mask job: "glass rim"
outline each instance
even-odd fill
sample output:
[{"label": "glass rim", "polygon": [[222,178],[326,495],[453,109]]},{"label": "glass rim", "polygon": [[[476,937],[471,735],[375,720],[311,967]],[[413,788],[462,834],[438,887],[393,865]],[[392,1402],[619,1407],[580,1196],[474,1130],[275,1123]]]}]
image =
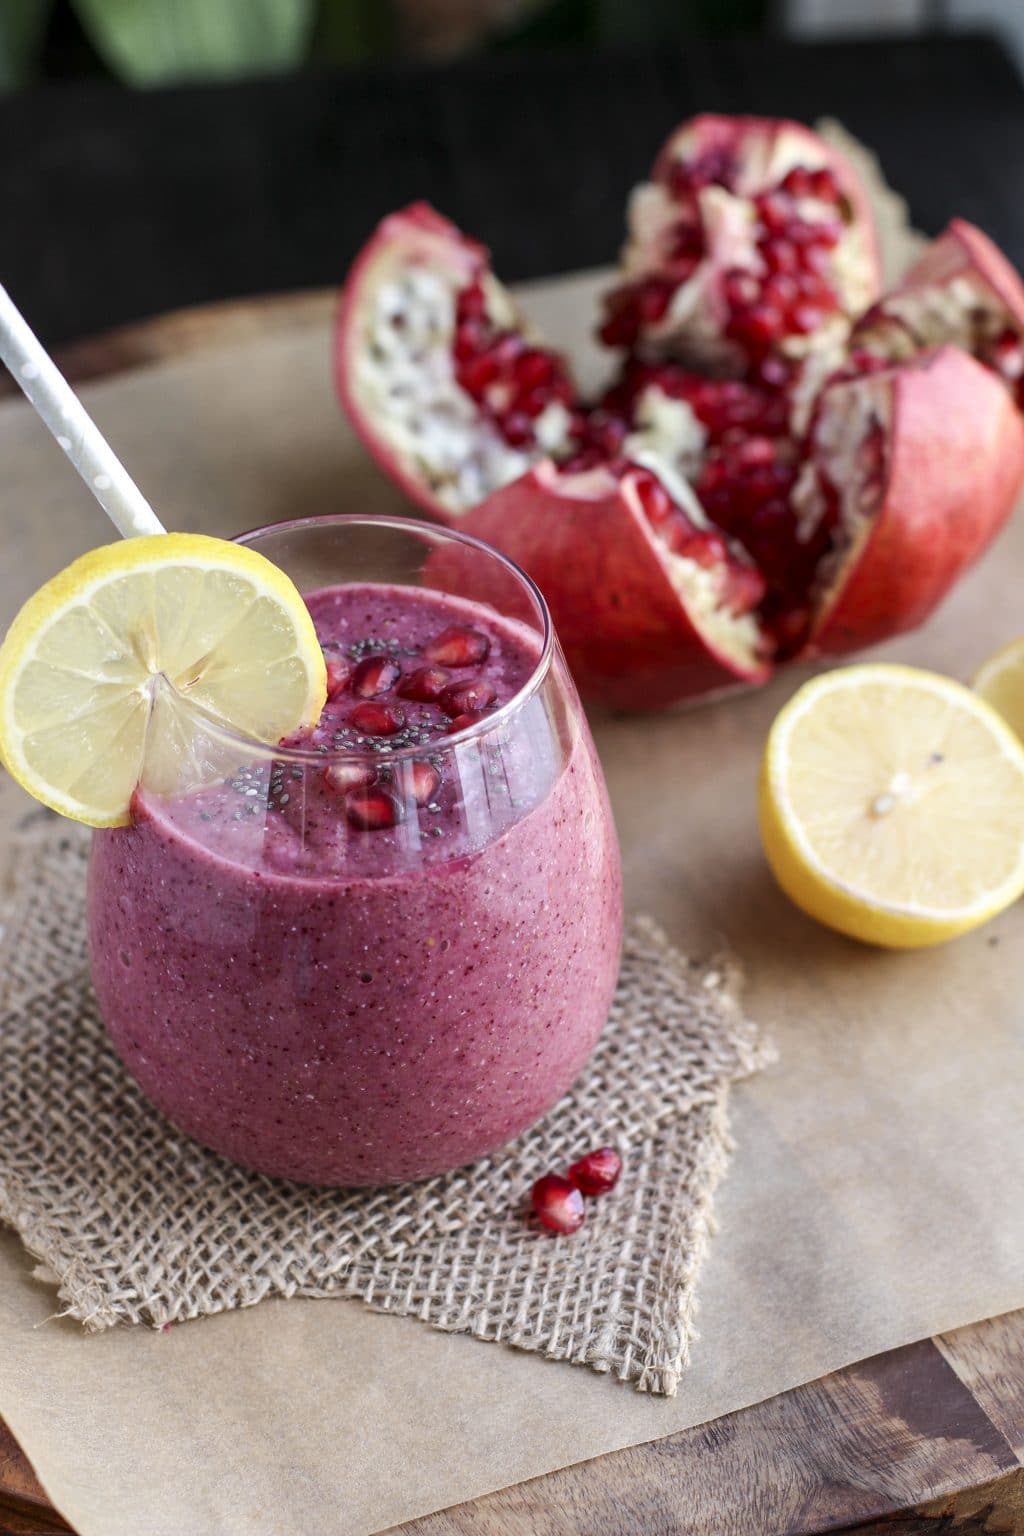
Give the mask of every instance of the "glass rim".
[{"label": "glass rim", "polygon": [[337,761],[375,761],[381,766],[447,751],[492,733],[537,692],[550,671],[554,649],[554,633],[549,608],[538,586],[520,566],[492,546],[470,534],[417,518],[367,513],[338,513],[290,519],[264,525],[233,536],[230,541],[247,547],[268,536],[338,526],[381,528],[457,543],[474,550],[503,566],[535,602],[541,621],[541,648],[536,664],[519,691],[483,718],[459,731],[422,745],[391,749],[329,749],[286,747],[237,731],[176,689],[174,695],[186,712],[201,721],[203,731],[246,753],[293,763],[323,767]]}]

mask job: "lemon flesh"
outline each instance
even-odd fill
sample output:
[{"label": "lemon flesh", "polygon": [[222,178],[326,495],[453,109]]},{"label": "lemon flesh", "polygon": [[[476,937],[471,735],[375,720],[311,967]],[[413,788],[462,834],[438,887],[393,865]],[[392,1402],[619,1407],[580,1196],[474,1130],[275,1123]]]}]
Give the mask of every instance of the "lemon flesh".
[{"label": "lemon flesh", "polygon": [[781,711],[771,728],[762,765],[759,812],[764,849],[779,884],[800,908],[826,925],[865,941],[898,949],[941,943],[990,919],[1024,892],[1024,748],[992,708],[961,685],[936,674],[902,666],[868,665],[839,669],[808,682]]},{"label": "lemon flesh", "polygon": [[986,661],[975,676],[972,686],[981,697],[997,711],[1019,738],[1024,739],[1024,637],[1020,637],[997,652]]},{"label": "lemon flesh", "polygon": [[19,612],[0,648],[0,755],[8,771],[30,794],[63,815],[97,827],[124,824],[139,779],[167,792],[183,787],[198,773],[193,749],[198,717],[185,705],[194,705],[232,732],[270,744],[318,719],[326,694],[325,664],[313,623],[297,589],[284,572],[253,550],[204,535],[166,534],[107,545],[80,558],[35,593]]}]

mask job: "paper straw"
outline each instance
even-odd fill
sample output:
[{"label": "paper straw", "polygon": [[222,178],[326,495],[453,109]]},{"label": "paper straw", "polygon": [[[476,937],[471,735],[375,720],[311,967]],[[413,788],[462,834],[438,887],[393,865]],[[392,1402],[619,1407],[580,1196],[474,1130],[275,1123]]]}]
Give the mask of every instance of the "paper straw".
[{"label": "paper straw", "polygon": [[167,532],[77,397],[18,311],[6,290],[0,285],[0,356],[15,380],[121,534],[126,538]]}]

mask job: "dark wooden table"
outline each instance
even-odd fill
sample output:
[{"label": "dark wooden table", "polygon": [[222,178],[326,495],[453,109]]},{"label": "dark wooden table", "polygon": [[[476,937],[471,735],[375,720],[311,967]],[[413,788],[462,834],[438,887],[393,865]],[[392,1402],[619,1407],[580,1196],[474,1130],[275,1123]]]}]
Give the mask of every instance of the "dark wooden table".
[{"label": "dark wooden table", "polygon": [[47,344],[58,345],[151,315],[211,301],[336,284],[377,219],[407,201],[424,197],[492,247],[497,271],[509,282],[611,263],[621,242],[626,192],[647,172],[661,140],[684,116],[704,110],[837,118],[879,155],[890,182],[908,197],[915,227],[936,234],[954,212],[981,224],[1024,269],[1024,88],[1009,58],[990,37],[961,35],[802,45],[777,39],[686,43],[632,52],[519,54],[504,52],[431,70],[399,64],[369,72],[140,93],[91,82],[0,97],[0,265],[4,282]]},{"label": "dark wooden table", "polygon": [[[402,1526],[402,1536],[816,1536],[826,1531],[1024,1533],[1024,1315],[1021,1311],[883,1354],[761,1404],[682,1433],[566,1469]],[[63,352],[59,361],[76,381],[102,376],[276,327],[323,326],[336,298],[330,289],[259,303],[233,303],[180,313],[112,333]],[[0,1420],[0,1536],[68,1532],[8,1429]],[[955,1263],[955,1251],[935,1261]]]}]

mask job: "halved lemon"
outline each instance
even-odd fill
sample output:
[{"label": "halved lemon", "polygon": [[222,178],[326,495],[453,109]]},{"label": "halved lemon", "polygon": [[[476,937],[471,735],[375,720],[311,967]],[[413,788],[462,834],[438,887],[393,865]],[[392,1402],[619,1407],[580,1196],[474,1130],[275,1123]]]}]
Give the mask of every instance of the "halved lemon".
[{"label": "halved lemon", "polygon": [[182,698],[233,731],[271,744],[318,719],[326,697],[325,663],[311,618],[297,589],[280,568],[250,549],[204,535],[170,534],[120,541],[85,554],[41,588],[22,607],[0,647],[0,756],[9,773],[34,797],[67,817],[101,828],[124,823],[139,778],[168,790],[182,784],[182,765],[196,721],[183,718]]},{"label": "halved lemon", "polygon": [[981,667],[974,678],[972,685],[975,691],[1000,714],[1019,738],[1024,739],[1024,637],[1020,637],[993,654]]},{"label": "halved lemon", "polygon": [[775,718],[765,747],[760,786],[760,826],[766,855],[780,886],[798,906],[822,923],[861,940],[897,949],[941,943],[990,919],[1024,892],[1024,747],[992,708],[965,687],[945,677],[904,666],[864,665],[834,670],[805,684]]}]

